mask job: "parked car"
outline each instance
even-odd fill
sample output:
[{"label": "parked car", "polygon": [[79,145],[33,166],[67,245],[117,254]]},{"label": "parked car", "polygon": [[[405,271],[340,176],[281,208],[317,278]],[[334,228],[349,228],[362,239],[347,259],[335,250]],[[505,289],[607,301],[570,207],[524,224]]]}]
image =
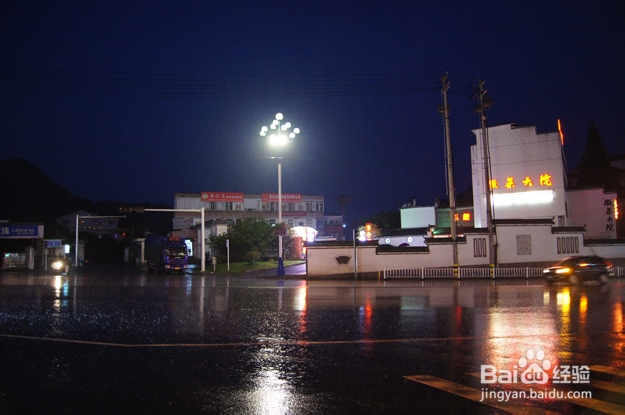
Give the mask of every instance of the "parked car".
[{"label": "parked car", "polygon": [[547,283],[552,283],[558,281],[565,281],[574,285],[586,280],[595,280],[603,284],[609,282],[609,276],[613,274],[612,264],[608,261],[598,256],[572,256],[561,260],[549,268],[544,269],[543,274]]}]

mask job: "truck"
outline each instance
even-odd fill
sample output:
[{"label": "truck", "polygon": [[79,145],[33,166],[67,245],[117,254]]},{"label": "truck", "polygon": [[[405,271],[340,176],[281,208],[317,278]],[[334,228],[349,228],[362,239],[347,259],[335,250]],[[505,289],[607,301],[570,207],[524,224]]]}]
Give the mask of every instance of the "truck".
[{"label": "truck", "polygon": [[184,240],[176,237],[171,237],[150,235],[145,238],[145,259],[147,263],[148,273],[172,273],[174,272],[185,273],[188,266],[188,249]]}]

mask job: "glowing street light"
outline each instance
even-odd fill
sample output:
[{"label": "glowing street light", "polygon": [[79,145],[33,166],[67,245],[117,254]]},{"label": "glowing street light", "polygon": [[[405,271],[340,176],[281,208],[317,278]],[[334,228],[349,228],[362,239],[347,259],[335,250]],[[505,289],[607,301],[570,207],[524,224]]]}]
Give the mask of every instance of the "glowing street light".
[{"label": "glowing street light", "polygon": [[[273,147],[282,147],[292,142],[296,135],[300,133],[300,128],[294,128],[291,130],[292,124],[289,122],[282,123],[283,119],[283,113],[277,113],[272,123],[269,127],[264,126],[261,128],[260,135],[264,137],[269,133],[269,144]],[[278,222],[282,227],[282,198],[281,175],[281,157],[276,157],[278,160]],[[279,237],[279,254],[277,275],[281,276],[285,275],[283,258],[282,235],[280,232]],[[275,132],[271,131],[269,130],[275,130]]]}]

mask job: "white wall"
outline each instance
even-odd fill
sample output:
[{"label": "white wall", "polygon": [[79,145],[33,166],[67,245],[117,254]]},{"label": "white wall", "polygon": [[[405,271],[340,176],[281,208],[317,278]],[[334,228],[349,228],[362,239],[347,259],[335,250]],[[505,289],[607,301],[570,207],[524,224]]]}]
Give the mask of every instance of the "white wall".
[{"label": "white wall", "polygon": [[585,234],[585,238],[616,239],[616,223],[614,219],[614,207],[613,203],[617,196],[616,193],[604,193],[603,189],[593,189],[569,190],[566,194],[569,217],[569,224],[572,226],[585,226],[586,230]]},{"label": "white wall", "polygon": [[[583,234],[579,232],[566,232],[552,233],[551,225],[497,225],[498,264],[528,264],[545,262],[550,263],[574,254],[587,255],[595,254],[610,259],[625,258],[625,245],[596,246],[584,246]],[[453,267],[451,243],[429,245],[429,253],[376,253],[376,246],[357,246],[358,266],[357,273],[372,273],[381,272],[385,269],[409,269],[433,267]],[[307,273],[311,276],[338,275],[350,276],[354,274],[354,250],[352,246],[331,247],[315,246],[307,246]],[[459,263],[461,267],[489,266],[488,235],[483,233],[466,234],[466,243],[458,243]],[[566,251],[564,245],[560,245],[560,252],[558,252],[558,239],[577,242],[578,252]],[[476,252],[475,239],[485,244],[485,252]],[[346,264],[341,264],[338,260],[342,256],[350,261]],[[527,248],[531,248],[531,255],[527,255]],[[576,244],[569,244],[568,249]]]},{"label": "white wall", "polygon": [[[559,133],[537,134],[535,127],[516,127],[513,123],[489,128],[488,132],[491,172],[491,180],[496,180],[499,187],[493,189],[493,200],[496,201],[514,194],[519,196],[510,206],[498,202],[494,204],[493,219],[519,219],[554,218],[566,217],[565,188],[566,173]],[[475,227],[486,227],[486,197],[485,192],[488,187],[484,185],[483,156],[481,130],[472,130],[476,137],[476,144],[471,147]],[[547,202],[538,203],[531,202],[532,192],[553,190],[553,198]],[[541,178],[548,174],[551,183],[550,187],[546,182],[541,183]],[[509,178],[514,182],[514,188],[505,188]]]},{"label": "white wall", "polygon": [[425,228],[431,226],[436,226],[436,209],[432,206],[428,206],[426,207],[418,207],[404,208],[400,209],[401,221],[401,229],[412,228]]},{"label": "white wall", "polygon": [[419,235],[415,233],[414,235],[407,235],[395,236],[391,235],[387,236],[383,236],[379,238],[379,245],[384,245],[399,246],[403,244],[407,244],[413,247],[423,247],[427,246],[425,239],[425,235]]}]

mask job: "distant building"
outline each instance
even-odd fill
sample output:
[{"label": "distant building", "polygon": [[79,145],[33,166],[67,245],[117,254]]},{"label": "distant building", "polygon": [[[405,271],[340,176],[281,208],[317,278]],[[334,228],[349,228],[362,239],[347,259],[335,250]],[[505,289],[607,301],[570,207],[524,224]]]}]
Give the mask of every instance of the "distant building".
[{"label": "distant building", "polygon": [[[247,194],[238,192],[206,192],[198,193],[176,193],[174,199],[174,208],[194,210],[204,208],[205,222],[205,237],[222,234],[227,231],[227,226],[239,220],[247,218],[262,218],[271,223],[278,223],[278,193]],[[290,227],[305,227],[314,229],[318,235],[332,236],[343,240],[342,216],[338,215],[324,216],[324,195],[308,195],[293,193],[282,193],[282,221]],[[175,212],[173,220],[173,230],[172,235],[187,239],[199,240],[201,236],[201,219],[198,213],[192,212]],[[199,255],[199,247],[194,246],[194,255]]]},{"label": "distant building", "polygon": [[[607,193],[602,189],[567,189],[566,163],[559,133],[536,134],[535,127],[517,127],[514,123],[487,128],[488,135],[490,166],[490,185],[493,221],[500,224],[504,221],[553,221],[554,226],[560,228],[570,227],[583,229],[585,239],[617,239],[616,225],[618,206],[617,193]],[[401,210],[401,230],[385,231],[379,243],[397,246],[425,246],[428,235],[435,227],[440,235],[449,235],[450,223],[449,206],[415,206],[414,202],[403,206]],[[486,228],[486,197],[484,183],[483,153],[481,143],[481,130],[474,130],[476,144],[472,146],[472,177],[474,206],[457,206],[455,218],[459,234],[474,228]],[[625,164],[624,157],[611,157],[613,165],[618,168]]]},{"label": "distant building", "polygon": [[103,218],[99,217],[89,218],[89,216],[98,216],[98,215],[84,210],[80,210],[63,216],[56,218],[56,222],[59,227],[71,233],[75,233],[76,229],[76,216],[79,216],[78,227],[79,232],[86,232],[98,235],[117,235],[122,231],[119,229],[118,218]]}]

